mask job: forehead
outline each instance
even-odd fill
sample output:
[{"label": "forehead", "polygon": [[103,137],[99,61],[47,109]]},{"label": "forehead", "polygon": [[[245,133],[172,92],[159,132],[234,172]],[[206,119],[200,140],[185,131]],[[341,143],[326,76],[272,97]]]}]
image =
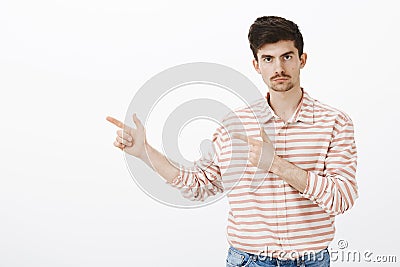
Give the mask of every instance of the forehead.
[{"label": "forehead", "polygon": [[277,57],[288,52],[293,52],[297,54],[298,52],[297,48],[295,47],[294,42],[293,40],[282,40],[275,43],[269,43],[265,44],[258,50],[257,55],[259,56],[263,55],[267,55]]}]

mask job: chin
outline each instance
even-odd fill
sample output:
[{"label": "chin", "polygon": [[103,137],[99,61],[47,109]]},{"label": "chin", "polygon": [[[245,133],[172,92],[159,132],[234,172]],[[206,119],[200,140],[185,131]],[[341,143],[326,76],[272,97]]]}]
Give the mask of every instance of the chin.
[{"label": "chin", "polygon": [[295,87],[293,86],[288,86],[282,87],[278,86],[275,86],[271,87],[271,91],[272,90],[276,92],[285,92],[289,91]]}]

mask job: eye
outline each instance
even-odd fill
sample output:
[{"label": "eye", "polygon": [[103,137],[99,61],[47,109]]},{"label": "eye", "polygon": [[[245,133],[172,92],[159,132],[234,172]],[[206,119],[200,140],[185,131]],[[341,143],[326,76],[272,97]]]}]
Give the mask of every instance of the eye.
[{"label": "eye", "polygon": [[268,63],[271,62],[272,62],[272,57],[266,57],[265,56],[264,61]]},{"label": "eye", "polygon": [[286,55],[282,58],[284,58],[284,60],[290,60],[292,57],[292,55]]}]

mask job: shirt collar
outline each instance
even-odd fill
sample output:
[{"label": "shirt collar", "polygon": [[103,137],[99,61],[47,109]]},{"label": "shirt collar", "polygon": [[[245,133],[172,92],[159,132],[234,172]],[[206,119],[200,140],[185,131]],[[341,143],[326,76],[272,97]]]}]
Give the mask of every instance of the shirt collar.
[{"label": "shirt collar", "polygon": [[[309,124],[314,124],[314,102],[315,100],[310,97],[307,92],[302,89],[303,95],[298,107],[295,112],[294,119],[290,122],[295,122],[300,121]],[[268,100],[269,92],[266,97],[259,101],[255,105],[255,113],[260,123],[264,124],[274,117],[278,118],[268,103],[267,98]]]},{"label": "shirt collar", "polygon": [[296,116],[294,121],[301,121],[308,124],[313,124],[314,122],[314,102],[315,100],[310,97],[309,94],[302,89],[303,91],[303,96],[300,105],[300,110]]}]

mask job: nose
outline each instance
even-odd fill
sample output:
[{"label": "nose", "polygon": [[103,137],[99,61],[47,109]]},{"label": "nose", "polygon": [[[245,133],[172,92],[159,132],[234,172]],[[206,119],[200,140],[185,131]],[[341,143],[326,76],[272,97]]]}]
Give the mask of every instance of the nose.
[{"label": "nose", "polygon": [[284,69],[283,62],[279,59],[278,58],[275,62],[275,73],[280,75],[284,73],[285,72]]}]

